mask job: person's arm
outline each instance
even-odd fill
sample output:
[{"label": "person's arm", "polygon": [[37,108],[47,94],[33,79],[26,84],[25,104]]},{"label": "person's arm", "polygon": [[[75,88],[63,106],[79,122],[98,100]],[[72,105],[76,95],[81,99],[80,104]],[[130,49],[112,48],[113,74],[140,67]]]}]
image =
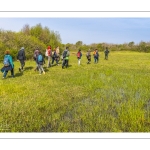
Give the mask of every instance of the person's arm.
[{"label": "person's arm", "polygon": [[23,51],[23,59],[26,60],[25,51]]}]

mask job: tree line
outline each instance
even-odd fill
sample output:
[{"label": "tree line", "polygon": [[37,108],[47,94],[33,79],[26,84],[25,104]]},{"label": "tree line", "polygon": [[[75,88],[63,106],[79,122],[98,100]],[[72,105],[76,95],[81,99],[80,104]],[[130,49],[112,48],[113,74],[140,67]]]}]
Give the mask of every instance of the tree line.
[{"label": "tree line", "polygon": [[89,45],[83,44],[83,42],[81,41],[79,41],[74,44],[67,43],[66,45],[69,47],[71,48],[69,49],[76,50],[81,49],[82,51],[86,51],[90,49],[91,50],[98,49],[100,51],[104,51],[108,46],[109,50],[114,51],[132,51],[145,52],[149,53],[150,51],[150,42],[146,42],[142,41],[140,43],[136,44],[133,41],[128,43],[119,44],[103,43],[93,43]]},{"label": "tree line", "polygon": [[35,25],[37,26],[30,27],[29,25],[25,25],[19,32],[15,32],[11,31],[0,30],[0,59],[2,59],[4,55],[4,51],[8,49],[11,51],[11,54],[14,60],[16,59],[16,54],[17,56],[18,50],[22,47],[26,48],[25,49],[27,59],[32,59],[33,57],[33,53],[37,47],[38,47],[43,54],[44,54],[46,49],[48,45],[51,45],[52,48],[54,48],[58,46],[60,47],[60,51],[63,51],[61,50],[65,48],[63,46],[61,43],[61,39],[60,34],[56,31],[51,30],[47,27],[42,27],[42,25],[40,24]]},{"label": "tree line", "polygon": [[99,51],[104,51],[106,47],[108,47],[110,51],[124,51],[126,50],[144,52],[150,52],[150,42],[146,42],[142,41],[140,43],[136,44],[132,41],[128,43],[121,44],[101,43],[93,43],[89,45],[83,44],[83,42],[82,41],[78,41],[74,44],[70,43],[64,44],[61,42],[61,38],[59,33],[60,32],[51,30],[47,27],[43,27],[40,23],[36,25],[31,27],[27,24],[23,26],[23,27],[19,32],[7,31],[1,29],[0,32],[0,60],[2,60],[4,55],[4,51],[8,49],[11,51],[11,54],[14,60],[16,60],[16,56],[18,51],[21,47],[25,47],[26,55],[27,59],[32,59],[34,50],[35,50],[37,46],[43,54],[45,53],[45,49],[46,49],[48,45],[51,45],[52,49],[58,46],[59,46],[60,50],[60,54],[68,45],[70,51],[78,51],[80,48],[82,52],[86,51],[85,52],[90,49],[91,50],[93,50],[97,48]]}]

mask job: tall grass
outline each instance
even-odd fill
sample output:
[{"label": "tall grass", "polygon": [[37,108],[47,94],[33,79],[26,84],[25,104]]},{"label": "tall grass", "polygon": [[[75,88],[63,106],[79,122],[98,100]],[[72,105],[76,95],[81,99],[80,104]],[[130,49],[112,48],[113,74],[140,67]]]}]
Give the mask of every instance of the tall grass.
[{"label": "tall grass", "polygon": [[10,74],[9,72],[6,79],[0,79],[0,132],[150,132],[150,91],[149,93],[150,86],[149,82],[150,80],[150,53],[126,52],[111,52],[108,60],[104,60],[104,54],[100,52],[100,59],[98,64],[94,64],[94,60],[93,58],[91,64],[86,64],[87,61],[84,53],[79,67],[78,65],[76,56],[72,54],[69,61],[69,68],[65,69],[61,69],[61,64],[58,66],[53,66],[50,68],[45,68],[47,74],[39,76],[38,72],[34,72],[35,62],[33,61],[27,61],[24,73],[19,73],[18,69],[19,67],[19,62],[15,62],[15,78],[10,78]]}]

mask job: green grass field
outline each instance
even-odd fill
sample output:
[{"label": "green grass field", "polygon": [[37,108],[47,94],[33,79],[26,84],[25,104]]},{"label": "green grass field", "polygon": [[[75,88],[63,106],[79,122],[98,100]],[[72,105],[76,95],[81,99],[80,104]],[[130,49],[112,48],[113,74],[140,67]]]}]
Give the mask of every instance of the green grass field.
[{"label": "green grass field", "polygon": [[[94,64],[94,60],[93,57],[90,65],[86,64],[87,61],[84,53],[83,55],[80,66],[78,66],[75,54],[71,54],[69,62],[69,68],[65,69],[61,69],[61,64],[58,66],[54,66],[50,68],[45,68],[47,74],[43,75],[39,75],[39,73],[34,71],[35,63],[34,61],[27,61],[24,73],[19,73],[18,69],[20,64],[19,62],[15,62],[15,78],[10,78],[10,71],[8,74],[6,79],[2,79],[2,74],[1,72],[0,87],[0,132],[149,132],[150,130],[150,53],[126,52],[111,52],[108,60],[104,60],[104,54],[100,51],[100,59],[98,64]],[[4,66],[1,62],[0,67]]]}]

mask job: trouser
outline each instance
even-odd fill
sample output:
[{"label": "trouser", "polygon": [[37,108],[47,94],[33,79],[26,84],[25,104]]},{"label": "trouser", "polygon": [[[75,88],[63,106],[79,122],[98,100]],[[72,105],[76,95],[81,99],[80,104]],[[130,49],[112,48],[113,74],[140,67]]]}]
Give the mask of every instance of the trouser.
[{"label": "trouser", "polygon": [[40,75],[43,71],[44,73],[43,65],[38,64],[39,71]]},{"label": "trouser", "polygon": [[23,60],[19,60],[21,65],[21,70],[23,70],[23,68],[25,65],[25,61]]},{"label": "trouser", "polygon": [[52,57],[52,65],[54,63],[55,59],[55,57]]},{"label": "trouser", "polygon": [[[10,69],[11,72],[11,76],[14,77],[14,70],[13,67],[11,71]],[[4,71],[3,77],[5,78],[8,72],[9,71]]]},{"label": "trouser", "polygon": [[94,57],[94,62],[97,63],[98,63],[98,58],[96,57]]},{"label": "trouser", "polygon": [[48,56],[48,60],[47,67],[50,67],[51,66],[50,62],[50,58],[52,57]]},{"label": "trouser", "polygon": [[108,59],[108,54],[105,54],[105,59]]},{"label": "trouser", "polygon": [[80,65],[81,61],[81,59],[78,59],[78,65]]},{"label": "trouser", "polygon": [[88,65],[91,61],[91,57],[87,56],[87,60],[89,61],[87,63]]},{"label": "trouser", "polygon": [[67,69],[68,65],[69,60],[67,59],[63,59],[62,65],[62,69],[65,65]]}]

